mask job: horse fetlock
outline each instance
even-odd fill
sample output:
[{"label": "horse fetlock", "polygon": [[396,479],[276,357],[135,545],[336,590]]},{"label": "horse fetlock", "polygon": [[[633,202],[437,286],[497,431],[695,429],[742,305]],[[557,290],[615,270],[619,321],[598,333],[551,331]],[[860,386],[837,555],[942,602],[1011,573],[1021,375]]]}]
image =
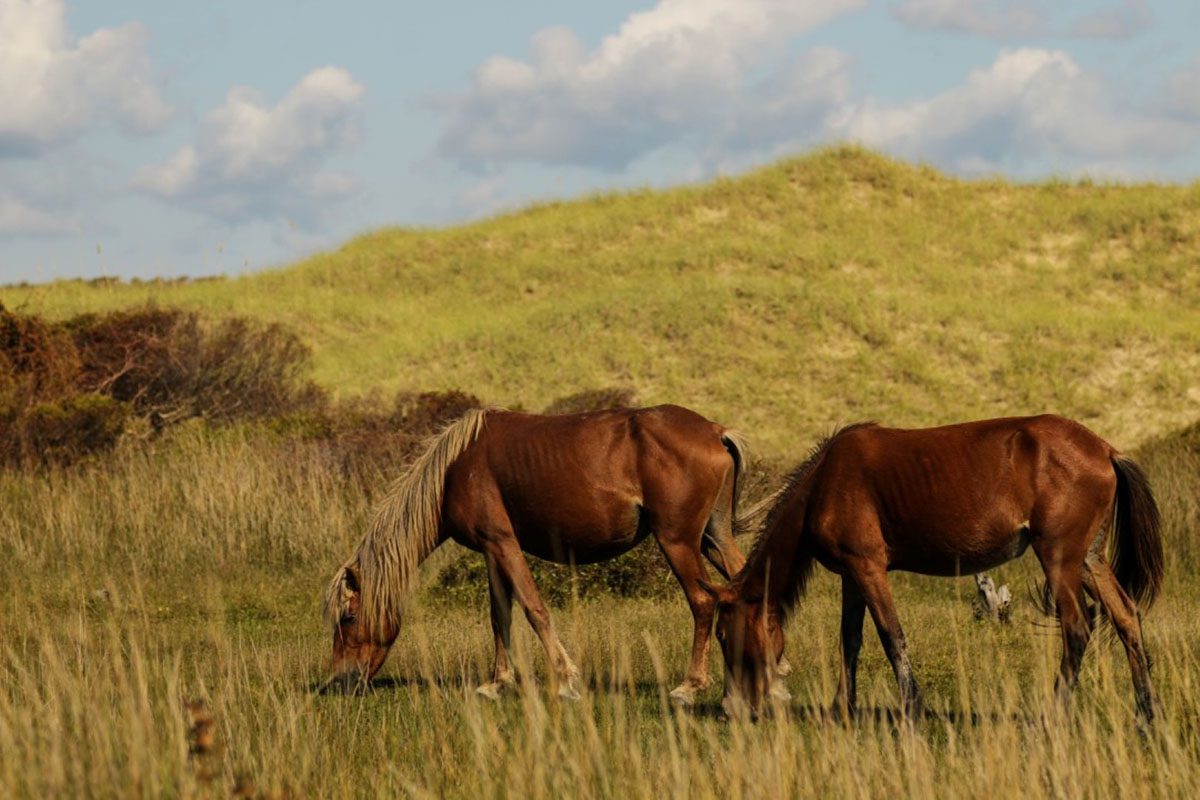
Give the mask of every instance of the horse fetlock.
[{"label": "horse fetlock", "polygon": [[682,707],[690,708],[694,705],[696,692],[700,687],[689,681],[686,681],[673,689],[669,694],[669,698],[672,704]]},{"label": "horse fetlock", "polygon": [[560,682],[557,693],[559,698],[571,701],[578,701],[581,697],[581,693],[578,678],[575,676]]},{"label": "horse fetlock", "polygon": [[512,692],[516,686],[515,676],[510,675],[499,676],[493,681],[480,685],[476,690],[477,694],[492,700],[498,700],[503,695]]}]

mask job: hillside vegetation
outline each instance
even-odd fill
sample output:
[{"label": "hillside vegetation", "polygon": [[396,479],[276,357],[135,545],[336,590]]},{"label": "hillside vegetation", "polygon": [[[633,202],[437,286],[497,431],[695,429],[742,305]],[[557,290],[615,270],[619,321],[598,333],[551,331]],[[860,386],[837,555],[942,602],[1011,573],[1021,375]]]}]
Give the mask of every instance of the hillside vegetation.
[{"label": "hillside vegetation", "polygon": [[632,386],[641,402],[680,402],[750,432],[762,453],[791,458],[834,424],[867,417],[905,426],[1050,410],[1078,418],[1124,448],[1194,420],[1200,400],[1200,186],[964,181],[844,146],[702,186],[602,196],[545,205],[473,224],[441,230],[384,229],[288,267],[232,279],[170,283],[69,282],[0,289],[7,307],[54,317],[152,303],[284,323],[314,348],[316,380],[338,392],[463,389],[496,404],[537,409],[570,392],[605,386]]}]

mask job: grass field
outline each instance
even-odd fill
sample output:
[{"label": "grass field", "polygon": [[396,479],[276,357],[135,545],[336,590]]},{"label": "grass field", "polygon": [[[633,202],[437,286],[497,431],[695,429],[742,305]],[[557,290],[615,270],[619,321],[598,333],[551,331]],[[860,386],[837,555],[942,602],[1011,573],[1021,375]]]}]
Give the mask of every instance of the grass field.
[{"label": "grass field", "polygon": [[[1200,795],[1200,431],[1194,426],[1200,395],[1200,187],[964,183],[854,149],[837,149],[708,186],[561,203],[447,231],[381,231],[293,267],[234,280],[134,285],[57,284],[0,290],[5,305],[58,317],[147,301],[285,321],[315,347],[317,380],[345,395],[371,390],[461,388],[497,403],[537,408],[579,389],[626,384],[645,402],[678,401],[745,429],[770,461],[796,460],[831,425],[867,416],[902,425],[1050,409],[1079,418],[1146,465],[1165,515],[1168,568],[1164,596],[1144,621],[1163,712],[1158,727],[1139,734],[1124,653],[1111,637],[1094,637],[1074,706],[1065,714],[1049,698],[1060,645],[1056,630],[1025,598],[1035,565],[1021,561],[996,572],[1018,595],[1014,621],[1005,627],[973,620],[970,582],[895,576],[897,601],[931,714],[911,727],[891,721],[895,682],[869,630],[860,673],[864,715],[849,727],[826,722],[820,710],[834,694],[838,603],[835,580],[821,572],[788,630],[794,702],[758,724],[716,719],[720,672],[694,712],[681,714],[665,702],[685,666],[691,623],[681,596],[564,602],[555,619],[590,688],[578,704],[560,704],[546,696],[543,660],[523,621],[514,625],[523,690],[494,704],[473,694],[490,667],[491,637],[485,605],[422,592],[375,691],[360,697],[314,695],[329,651],[317,598],[360,534],[369,509],[362,489],[330,468],[319,449],[247,424],[214,429],[194,420],[159,440],[135,441],[71,468],[0,473],[0,796],[228,797],[237,785],[244,796],[665,797],[1164,797]],[[204,700],[212,727],[195,735],[191,699]]]}]

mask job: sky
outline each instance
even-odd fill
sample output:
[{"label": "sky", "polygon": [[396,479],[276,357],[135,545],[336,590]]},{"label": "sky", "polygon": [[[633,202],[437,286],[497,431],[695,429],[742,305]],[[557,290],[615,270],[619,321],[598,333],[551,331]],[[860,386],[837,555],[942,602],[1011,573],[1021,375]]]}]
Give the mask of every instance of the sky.
[{"label": "sky", "polygon": [[1200,171],[1200,2],[1134,0],[613,0],[590,4],[523,0],[508,3],[263,0],[232,2],[0,0],[0,283],[72,278],[231,274],[280,265],[378,227],[450,225],[543,201],[614,189],[668,186],[732,174],[828,143],[853,142],[962,176],[1001,175],[1020,180],[1050,176],[1192,182]]}]

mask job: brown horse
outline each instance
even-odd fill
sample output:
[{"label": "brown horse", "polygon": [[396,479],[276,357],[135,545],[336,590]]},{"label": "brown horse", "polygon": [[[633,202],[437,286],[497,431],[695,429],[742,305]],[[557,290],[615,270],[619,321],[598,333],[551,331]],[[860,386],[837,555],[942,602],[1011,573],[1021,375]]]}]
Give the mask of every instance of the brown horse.
[{"label": "brown horse", "polygon": [[842,577],[841,672],[834,710],[849,715],[855,704],[857,663],[865,611],[869,610],[898,682],[905,711],[915,712],[921,704],[887,577],[889,569],[952,577],[991,568],[1016,558],[1031,546],[1046,576],[1046,593],[1061,624],[1063,651],[1056,687],[1064,699],[1074,685],[1092,626],[1083,591],[1099,602],[1127,651],[1139,712],[1152,719],[1155,703],[1137,607],[1148,608],[1161,588],[1163,557],[1157,508],[1144,474],[1135,464],[1078,423],[1054,415],[991,420],[920,430],[889,429],[866,423],[845,428],[822,442],[793,474],[767,518],[745,568],[728,587],[704,586],[718,601],[717,635],[726,661],[726,701],[746,701],[755,713],[772,681],[773,621],[787,616],[799,600],[816,560]]},{"label": "brown horse", "polygon": [[560,563],[589,563],[614,558],[653,534],[689,603],[694,620],[694,638],[688,675],[672,693],[674,701],[690,704],[696,691],[708,683],[707,655],[715,603],[698,583],[706,575],[702,554],[728,579],[745,564],[733,538],[740,475],[747,455],[741,436],[678,405],[555,416],[535,415],[494,410],[473,410],[439,434],[380,504],[355,555],[335,575],[326,595],[325,614],[333,634],[333,682],[348,687],[371,678],[379,669],[399,632],[403,602],[419,564],[447,539],[484,554],[488,569],[495,651],[494,677],[478,691],[493,697],[516,681],[509,659],[512,597],[516,597],[544,647],[561,696],[578,697],[578,672],[558,638],[522,552]]}]

